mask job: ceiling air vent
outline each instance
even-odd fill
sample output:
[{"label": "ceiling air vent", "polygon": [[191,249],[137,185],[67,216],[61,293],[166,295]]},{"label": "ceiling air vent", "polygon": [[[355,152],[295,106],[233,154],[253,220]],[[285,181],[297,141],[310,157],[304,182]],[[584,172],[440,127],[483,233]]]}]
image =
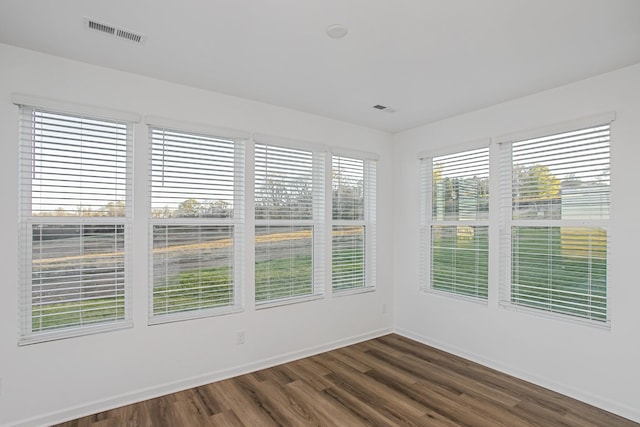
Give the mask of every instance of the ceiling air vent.
[{"label": "ceiling air vent", "polygon": [[114,35],[115,33],[115,27],[114,27],[101,23],[91,20],[87,20],[87,22],[88,28],[99,31],[109,34]]},{"label": "ceiling air vent", "polygon": [[120,29],[116,29],[116,36],[138,43],[142,41],[143,37],[142,35],[136,34],[132,32]]},{"label": "ceiling air vent", "polygon": [[145,37],[142,35],[120,28],[85,17],[84,20],[85,26],[89,29],[102,32],[103,33],[128,40],[136,43],[140,43],[144,41]]},{"label": "ceiling air vent", "polygon": [[397,112],[397,110],[393,108],[378,104],[376,105],[374,105],[373,108],[375,109],[389,113],[393,113]]}]

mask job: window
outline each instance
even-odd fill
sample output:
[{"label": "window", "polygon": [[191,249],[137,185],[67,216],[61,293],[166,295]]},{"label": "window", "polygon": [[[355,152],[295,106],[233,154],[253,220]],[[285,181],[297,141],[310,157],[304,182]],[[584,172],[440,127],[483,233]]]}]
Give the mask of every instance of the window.
[{"label": "window", "polygon": [[506,305],[527,308],[601,322],[607,322],[607,280],[608,226],[610,201],[609,156],[611,118],[604,118],[597,122],[552,132],[544,132],[524,137],[507,139],[501,143],[501,167],[504,177],[501,183],[501,200],[504,222],[501,233],[502,259],[501,302]]},{"label": "window", "polygon": [[317,150],[292,148],[261,143],[259,136],[255,148],[255,299],[258,305],[276,301],[283,302],[323,294],[324,246],[324,183],[325,153]]},{"label": "window", "polygon": [[333,155],[332,161],[332,288],[335,293],[351,290],[368,289],[375,287],[375,246],[376,232],[375,228],[376,192],[376,160],[364,160],[347,156]]},{"label": "window", "polygon": [[20,109],[20,225],[21,239],[20,344],[26,344],[130,326],[131,318],[129,306],[130,284],[129,275],[131,211],[131,175],[132,123],[127,121],[96,118],[22,105]]},{"label": "window", "polygon": [[155,323],[212,315],[236,310],[241,306],[240,288],[242,269],[243,203],[244,145],[240,137],[222,137],[150,125],[151,154],[150,159],[150,220],[152,243],[150,322]]},{"label": "window", "polygon": [[437,157],[423,157],[421,161],[422,225],[421,235],[422,245],[422,289],[426,291],[439,292],[473,298],[477,300],[486,300],[488,293],[488,239],[489,191],[488,183],[489,167],[489,148],[480,148]]}]

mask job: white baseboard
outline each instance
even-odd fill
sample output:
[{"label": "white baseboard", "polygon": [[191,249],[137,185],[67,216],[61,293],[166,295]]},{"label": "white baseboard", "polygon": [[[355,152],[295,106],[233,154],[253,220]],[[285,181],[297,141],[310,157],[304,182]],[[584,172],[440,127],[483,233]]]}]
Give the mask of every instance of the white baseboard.
[{"label": "white baseboard", "polygon": [[130,392],[109,398],[53,412],[44,415],[22,420],[5,427],[34,427],[47,426],[75,419],[119,407],[199,386],[245,374],[296,360],[382,336],[393,332],[393,328],[386,328],[338,340],[320,345],[235,367],[212,372],[184,379]]},{"label": "white baseboard", "polygon": [[469,360],[510,375],[570,397],[637,422],[640,422],[640,410],[607,399],[600,396],[594,395],[556,382],[551,379],[532,374],[520,368],[504,364],[467,351],[440,341],[432,339],[409,330],[403,329],[395,329],[394,333]]}]

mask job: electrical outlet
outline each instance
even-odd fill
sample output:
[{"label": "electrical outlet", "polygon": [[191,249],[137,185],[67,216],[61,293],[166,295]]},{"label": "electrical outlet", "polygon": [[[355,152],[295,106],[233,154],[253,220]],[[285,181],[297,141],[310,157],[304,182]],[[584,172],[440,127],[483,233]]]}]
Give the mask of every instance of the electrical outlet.
[{"label": "electrical outlet", "polygon": [[387,310],[386,304],[382,304],[382,314],[384,314],[388,311]]},{"label": "electrical outlet", "polygon": [[236,343],[237,345],[241,345],[245,343],[245,331],[238,331],[236,334]]}]

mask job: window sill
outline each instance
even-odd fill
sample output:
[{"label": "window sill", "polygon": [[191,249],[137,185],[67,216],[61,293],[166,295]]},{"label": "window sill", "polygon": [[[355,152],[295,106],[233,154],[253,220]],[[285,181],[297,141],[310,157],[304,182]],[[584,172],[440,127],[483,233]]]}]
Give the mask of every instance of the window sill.
[{"label": "window sill", "polygon": [[39,343],[77,337],[121,330],[133,328],[133,321],[129,320],[124,320],[116,323],[102,324],[80,327],[73,327],[62,329],[43,332],[38,332],[25,335],[20,337],[18,343],[19,346],[29,345]]},{"label": "window sill", "polygon": [[443,291],[431,289],[422,289],[422,292],[429,295],[433,295],[447,299],[456,300],[473,303],[480,305],[487,306],[488,304],[488,298],[476,297],[469,296]]},{"label": "window sill", "polygon": [[567,323],[577,324],[603,330],[610,331],[611,327],[611,320],[601,321],[593,320],[549,311],[516,305],[506,301],[500,301],[500,307],[512,311],[562,322]]},{"label": "window sill", "polygon": [[229,306],[199,311],[171,313],[173,314],[160,315],[149,318],[148,323],[149,326],[178,322],[196,319],[200,319],[210,317],[220,316],[237,313],[244,311],[241,306]]},{"label": "window sill", "polygon": [[333,291],[332,296],[335,297],[340,297],[360,294],[364,293],[375,292],[376,290],[375,286],[368,286],[364,287],[354,288],[336,291]]},{"label": "window sill", "polygon": [[315,295],[309,295],[301,297],[296,297],[284,298],[276,300],[261,302],[256,302],[256,310],[258,310],[287,305],[307,302],[321,299],[325,298],[323,294],[317,294]]}]

